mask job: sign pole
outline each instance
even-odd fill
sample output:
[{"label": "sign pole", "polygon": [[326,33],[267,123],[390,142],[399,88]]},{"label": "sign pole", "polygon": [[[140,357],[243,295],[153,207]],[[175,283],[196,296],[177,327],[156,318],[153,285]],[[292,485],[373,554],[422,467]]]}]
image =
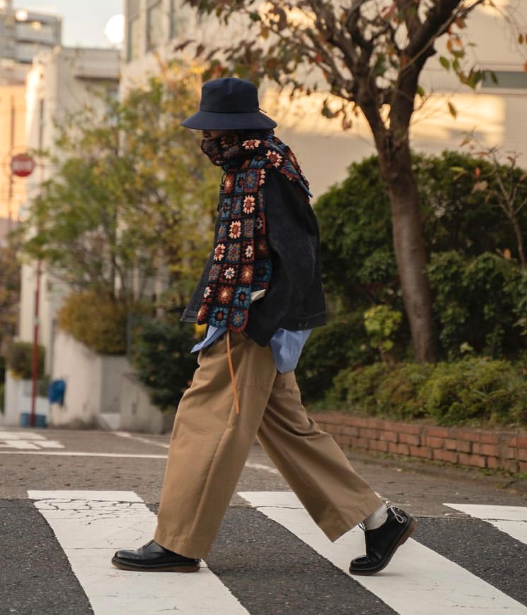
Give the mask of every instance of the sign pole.
[{"label": "sign pole", "polygon": [[[40,289],[41,269],[41,262],[39,258],[37,262],[34,315],[34,328],[33,341],[32,364],[32,391],[30,421],[30,427],[35,427],[37,386],[38,376],[38,350],[39,328]],[[11,181],[14,176],[25,178],[32,174],[35,168],[35,162],[33,158],[25,152],[12,157],[10,166],[11,168]]]},{"label": "sign pole", "polygon": [[34,319],[33,354],[32,352],[32,394],[31,403],[30,426],[35,427],[36,405],[37,388],[38,374],[38,352],[39,330],[39,317],[40,295],[41,263],[40,258],[37,262],[37,272],[35,294]]}]

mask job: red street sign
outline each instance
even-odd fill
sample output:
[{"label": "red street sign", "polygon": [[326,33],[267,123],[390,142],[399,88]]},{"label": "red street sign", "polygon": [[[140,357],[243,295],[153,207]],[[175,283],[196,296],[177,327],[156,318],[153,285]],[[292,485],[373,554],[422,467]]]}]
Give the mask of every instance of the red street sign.
[{"label": "red street sign", "polygon": [[28,177],[34,171],[35,167],[35,162],[33,158],[27,154],[24,153],[13,156],[11,160],[11,170],[14,175],[20,177]]}]

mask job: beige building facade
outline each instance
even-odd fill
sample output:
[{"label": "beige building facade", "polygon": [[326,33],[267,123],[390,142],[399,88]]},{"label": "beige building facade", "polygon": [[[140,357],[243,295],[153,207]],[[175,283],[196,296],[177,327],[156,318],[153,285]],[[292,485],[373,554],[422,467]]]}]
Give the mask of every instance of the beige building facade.
[{"label": "beige building facade", "polygon": [[60,45],[62,24],[59,17],[27,10],[14,8],[12,0],[0,0],[0,222],[0,242],[7,231],[12,229],[18,218],[18,214],[26,199],[26,179],[13,176],[10,169],[10,161],[12,156],[26,151],[26,78],[36,54],[43,51],[53,49],[56,45]]},{"label": "beige building facade", "polygon": [[10,162],[13,155],[24,152],[26,148],[25,111],[26,107],[25,92],[25,84],[6,85],[0,85],[0,219],[5,219],[5,230],[9,230],[18,218],[18,212],[26,197],[26,179],[12,175]]},{"label": "beige building facade", "polygon": [[[463,85],[441,66],[438,59],[442,51],[429,61],[422,77],[422,84],[426,91],[433,94],[422,108],[415,113],[412,130],[412,145],[415,150],[437,154],[445,149],[458,149],[465,133],[474,129],[484,144],[527,153],[527,115],[524,110],[527,102],[527,73],[523,70],[527,59],[524,46],[517,45],[517,31],[527,31],[527,2],[523,0],[496,0],[497,9],[479,7],[467,21],[466,38],[476,46],[467,47],[468,61],[479,68],[494,70],[498,78],[497,86],[490,81],[478,85],[476,92]],[[280,95],[271,84],[260,91],[261,105],[278,123],[277,134],[295,151],[309,180],[316,198],[336,182],[343,180],[350,164],[375,153],[372,136],[364,120],[358,117],[351,130],[344,133],[339,120],[329,120],[319,114],[325,94],[309,96],[291,102],[287,94]],[[122,91],[145,80],[145,76],[159,71],[158,57],[165,59],[172,56],[174,47],[188,39],[193,39],[206,45],[212,41],[215,46],[223,42],[231,42],[244,32],[243,25],[235,21],[230,28],[220,27],[214,17],[198,18],[189,6],[182,6],[181,0],[127,0],[125,7],[125,42],[122,60]],[[448,101],[454,105],[458,112],[456,120],[449,112]],[[513,30],[507,20],[510,15],[518,28]]]}]

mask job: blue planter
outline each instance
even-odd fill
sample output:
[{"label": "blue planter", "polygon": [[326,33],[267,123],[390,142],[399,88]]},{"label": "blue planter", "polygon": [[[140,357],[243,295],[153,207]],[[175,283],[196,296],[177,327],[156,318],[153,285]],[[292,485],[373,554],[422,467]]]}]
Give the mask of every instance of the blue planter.
[{"label": "blue planter", "polygon": [[[35,414],[35,423],[34,428],[47,428],[47,417],[44,415]],[[20,413],[20,427],[30,427],[30,412]]]}]

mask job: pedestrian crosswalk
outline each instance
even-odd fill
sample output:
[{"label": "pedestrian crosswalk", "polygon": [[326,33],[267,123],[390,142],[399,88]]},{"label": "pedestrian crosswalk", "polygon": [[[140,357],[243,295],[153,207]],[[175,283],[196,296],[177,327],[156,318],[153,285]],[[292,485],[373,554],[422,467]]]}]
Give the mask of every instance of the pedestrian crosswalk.
[{"label": "pedestrian crosswalk", "polygon": [[[386,575],[381,574],[369,577],[357,577],[356,581],[380,598],[400,615],[464,615],[469,614],[478,615],[485,613],[496,615],[503,613],[510,615],[527,615],[527,608],[456,564],[410,538],[404,546],[404,556],[402,550],[392,561]],[[246,492],[239,494],[261,512],[286,528],[347,574],[350,560],[350,554],[361,554],[364,548],[364,539],[362,530],[355,528],[333,543],[328,542],[294,494],[289,492],[268,493],[264,492]],[[527,519],[527,508],[521,513]]]},{"label": "pedestrian crosswalk", "polygon": [[[508,534],[517,540],[527,544],[527,517],[525,514],[525,509],[521,507],[505,506],[472,505],[468,504],[446,504],[446,506],[467,514],[473,517],[489,522],[499,530]],[[526,583],[527,581],[527,572],[526,574]]]},{"label": "pedestrian crosswalk", "polygon": [[140,572],[130,574],[115,568],[109,563],[116,549],[134,545],[140,546],[152,538],[157,518],[134,492],[48,491],[29,491],[28,495],[52,528],[88,598],[96,615],[146,615],[175,611],[190,615],[242,615],[248,613],[217,577],[204,564],[198,575],[171,575]]},{"label": "pedestrian crosswalk", "polygon": [[21,432],[13,431],[0,431],[0,450],[12,451],[13,449],[17,450],[37,450],[60,449],[64,448],[64,445],[57,441],[49,440],[42,435],[26,431]]},{"label": "pedestrian crosswalk", "polygon": [[[271,613],[300,613],[292,603],[281,610],[275,605],[253,607],[255,600],[244,600],[244,592],[259,592],[258,581],[233,593],[228,581],[229,575],[210,569],[205,561],[199,573],[186,575],[125,572],[112,567],[111,556],[117,548],[136,548],[152,538],[156,520],[154,512],[133,491],[29,491],[28,496],[52,529],[96,615],[145,614],[176,612],[182,615],[267,615]],[[292,492],[247,491],[238,493],[251,507],[239,511],[261,515],[271,534],[279,525],[291,534],[291,540],[310,547],[322,561],[329,562],[346,575],[349,590],[338,598],[341,606],[337,613],[359,615],[354,606],[354,596],[360,586],[371,598],[371,606],[361,607],[360,613],[414,615],[527,615],[527,605],[501,591],[482,575],[477,575],[412,538],[402,547],[386,570],[374,577],[350,577],[348,568],[351,558],[364,553],[364,536],[358,527],[333,543],[329,542]],[[524,556],[527,542],[527,507],[491,506],[448,503],[449,508],[487,523],[490,532],[505,532],[517,542]],[[287,582],[288,570],[271,569],[276,583]],[[336,611],[325,611],[318,605],[311,612],[320,615]],[[230,542],[232,550],[237,548],[235,534]],[[253,551],[265,548],[260,539]],[[309,570],[306,570],[306,586],[310,581]],[[256,564],[246,561],[247,569]],[[525,567],[517,573],[525,575]]]}]

